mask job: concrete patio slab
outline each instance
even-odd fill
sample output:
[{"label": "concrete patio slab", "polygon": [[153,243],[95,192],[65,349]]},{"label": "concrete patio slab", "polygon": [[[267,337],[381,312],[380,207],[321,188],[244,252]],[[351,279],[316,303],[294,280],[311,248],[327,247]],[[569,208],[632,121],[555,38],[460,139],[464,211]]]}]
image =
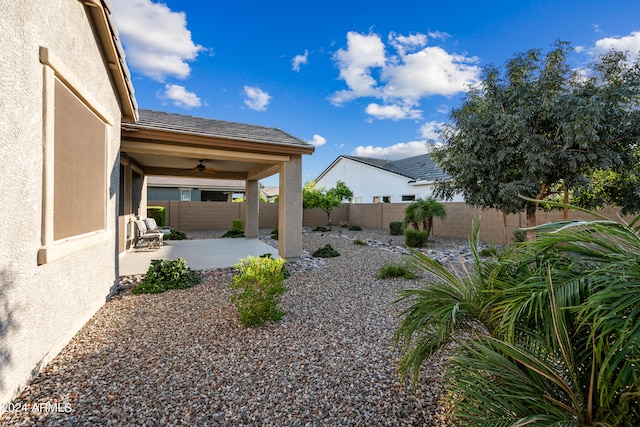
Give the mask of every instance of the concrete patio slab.
[{"label": "concrete patio slab", "polygon": [[215,239],[177,240],[166,241],[163,246],[156,249],[131,251],[121,254],[119,258],[119,276],[126,276],[146,273],[153,259],[163,259],[170,260],[184,257],[188,266],[194,270],[204,270],[208,269],[232,267],[241,259],[250,256],[259,256],[269,252],[275,258],[279,258],[278,250],[258,239],[236,238],[217,238]]}]

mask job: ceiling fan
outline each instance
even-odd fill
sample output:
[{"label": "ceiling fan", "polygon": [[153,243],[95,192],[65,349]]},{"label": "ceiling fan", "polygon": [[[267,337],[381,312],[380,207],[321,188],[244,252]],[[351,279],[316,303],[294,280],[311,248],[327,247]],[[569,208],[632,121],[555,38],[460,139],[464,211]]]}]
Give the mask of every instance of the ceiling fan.
[{"label": "ceiling fan", "polygon": [[201,159],[197,165],[192,169],[190,173],[193,174],[197,172],[203,172],[211,174],[216,174],[217,172],[216,170],[207,168],[203,163],[205,159]]}]

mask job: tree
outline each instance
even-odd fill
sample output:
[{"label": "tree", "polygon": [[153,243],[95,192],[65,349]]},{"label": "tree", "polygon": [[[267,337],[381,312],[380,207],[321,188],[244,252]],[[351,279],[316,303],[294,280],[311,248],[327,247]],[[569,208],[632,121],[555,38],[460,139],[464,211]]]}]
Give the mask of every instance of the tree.
[{"label": "tree", "polygon": [[404,221],[405,225],[412,224],[415,229],[419,230],[419,223],[422,223],[423,229],[427,234],[427,240],[431,233],[433,226],[433,217],[439,217],[441,218],[446,216],[446,212],[444,206],[433,197],[431,196],[425,199],[418,199],[414,201],[406,208]]},{"label": "tree", "polygon": [[314,179],[304,184],[302,195],[303,203],[303,209],[321,208],[327,215],[329,229],[331,226],[331,211],[335,208],[341,207],[344,200],[350,200],[353,196],[352,192],[342,181],[338,181],[335,187],[328,190],[324,188],[317,188]]},{"label": "tree", "polygon": [[[590,192],[589,175],[596,170],[612,170],[624,176],[637,165],[640,158],[636,149],[640,140],[638,101],[640,97],[640,64],[629,64],[627,54],[612,51],[602,56],[586,74],[571,71],[566,59],[571,50],[569,43],[557,42],[554,49],[544,57],[538,49],[517,55],[507,62],[504,73],[494,66],[485,67],[480,85],[469,91],[460,107],[450,113],[451,122],[441,133],[446,144],[432,152],[432,156],[452,179],[436,183],[435,197],[448,199],[461,192],[468,204],[483,208],[494,208],[506,213],[527,212],[527,226],[535,226],[538,202],[558,192]],[[630,212],[639,210],[623,197],[616,198]],[[606,190],[609,195],[616,193]]]}]

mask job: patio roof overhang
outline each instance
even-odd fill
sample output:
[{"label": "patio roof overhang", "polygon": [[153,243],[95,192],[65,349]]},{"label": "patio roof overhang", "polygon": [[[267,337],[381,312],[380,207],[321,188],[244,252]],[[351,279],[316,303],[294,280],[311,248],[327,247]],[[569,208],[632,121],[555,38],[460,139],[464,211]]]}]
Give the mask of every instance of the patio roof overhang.
[{"label": "patio roof overhang", "polygon": [[[313,146],[276,129],[171,114],[140,110],[141,120],[137,123],[122,123],[121,134],[121,154],[128,162],[141,170],[145,175],[164,176],[185,176],[196,178],[259,180],[278,173],[282,163],[290,161],[291,155],[312,154],[314,150]],[[215,174],[193,170],[201,159],[208,169],[216,170]],[[177,118],[185,121],[169,123],[169,119]],[[215,125],[215,129],[206,128],[210,125]]]}]

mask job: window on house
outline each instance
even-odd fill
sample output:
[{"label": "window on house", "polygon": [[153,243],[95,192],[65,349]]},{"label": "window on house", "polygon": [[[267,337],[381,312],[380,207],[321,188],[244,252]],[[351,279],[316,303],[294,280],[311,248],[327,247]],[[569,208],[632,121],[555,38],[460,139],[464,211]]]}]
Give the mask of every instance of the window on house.
[{"label": "window on house", "polygon": [[401,201],[415,201],[416,198],[415,195],[402,195]]},{"label": "window on house", "polygon": [[58,58],[45,48],[41,48],[40,60],[44,67],[43,80],[43,184],[41,245],[37,259],[38,264],[44,264],[113,238],[107,231],[107,207],[110,199],[108,183],[110,176],[108,150],[110,125],[101,111],[83,95],[91,94],[83,85],[82,80],[73,75]]},{"label": "window on house", "polygon": [[373,203],[380,203],[381,199],[381,197],[379,196],[374,196],[373,199]]},{"label": "window on house", "polygon": [[382,199],[383,203],[390,203],[390,196],[383,196]]},{"label": "window on house", "polygon": [[181,201],[191,201],[191,189],[181,189],[180,191]]},{"label": "window on house", "polygon": [[362,198],[360,197],[354,197],[354,203],[362,203]]}]

